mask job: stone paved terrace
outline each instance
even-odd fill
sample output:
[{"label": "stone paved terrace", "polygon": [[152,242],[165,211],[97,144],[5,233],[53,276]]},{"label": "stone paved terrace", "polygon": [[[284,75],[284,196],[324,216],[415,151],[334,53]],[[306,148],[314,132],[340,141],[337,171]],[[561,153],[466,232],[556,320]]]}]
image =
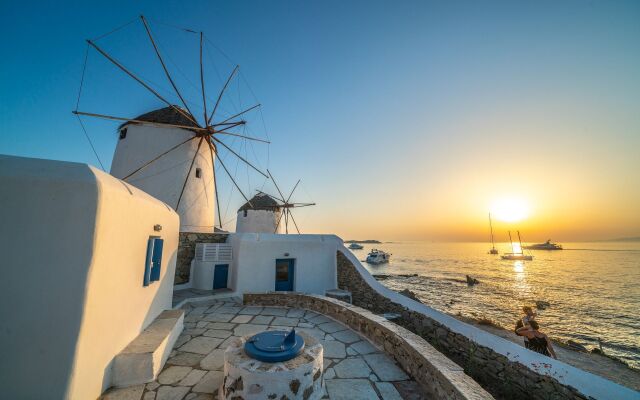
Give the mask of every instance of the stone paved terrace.
[{"label": "stone paved terrace", "polygon": [[394,361],[357,333],[341,324],[317,312],[293,308],[243,306],[239,300],[221,299],[188,304],[183,307],[186,313],[183,333],[179,338],[163,370],[156,381],[143,385],[109,391],[103,396],[103,400],[208,400],[217,399],[217,391],[223,380],[224,349],[237,337],[249,335],[265,330],[288,329],[294,327],[320,340],[324,347],[325,389],[324,399],[343,400],[377,399],[390,400],[402,399],[415,400],[423,399],[419,385],[402,371]]}]

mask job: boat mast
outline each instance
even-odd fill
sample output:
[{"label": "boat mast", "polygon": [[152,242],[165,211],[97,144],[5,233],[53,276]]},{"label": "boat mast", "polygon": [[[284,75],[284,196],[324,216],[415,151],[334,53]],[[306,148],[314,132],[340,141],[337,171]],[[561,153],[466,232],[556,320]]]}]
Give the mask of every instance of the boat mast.
[{"label": "boat mast", "polygon": [[495,250],[494,238],[492,229],[492,225],[491,216],[489,212],[490,231],[491,241],[492,246],[492,250]]},{"label": "boat mast", "polygon": [[514,254],[513,242],[512,239],[510,231],[508,231],[510,241],[512,250],[512,254]]},{"label": "boat mast", "polygon": [[519,230],[517,231],[520,247],[520,253],[523,254],[523,249],[521,240]]}]

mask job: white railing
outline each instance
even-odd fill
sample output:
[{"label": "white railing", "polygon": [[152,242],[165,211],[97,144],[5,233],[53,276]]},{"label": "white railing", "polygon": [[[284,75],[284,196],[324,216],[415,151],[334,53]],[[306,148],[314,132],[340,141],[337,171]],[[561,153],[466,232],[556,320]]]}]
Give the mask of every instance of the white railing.
[{"label": "white railing", "polygon": [[230,244],[222,243],[196,243],[195,256],[196,261],[207,262],[230,262],[233,257],[232,247]]}]

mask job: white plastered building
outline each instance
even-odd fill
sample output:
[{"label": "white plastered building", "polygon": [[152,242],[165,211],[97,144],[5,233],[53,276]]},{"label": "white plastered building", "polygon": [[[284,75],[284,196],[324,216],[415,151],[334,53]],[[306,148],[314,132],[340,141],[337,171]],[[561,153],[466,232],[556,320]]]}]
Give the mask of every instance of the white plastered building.
[{"label": "white plastered building", "polygon": [[236,233],[281,233],[281,227],[285,221],[281,221],[282,214],[282,210],[278,202],[269,196],[263,193],[259,193],[248,202],[243,205],[238,211],[236,223]]},{"label": "white plastered building", "polygon": [[[150,378],[159,371],[182,327],[182,321],[169,321],[163,316],[171,309],[179,229],[179,217],[169,206],[128,184],[85,164],[0,155],[0,252],[2,259],[0,266],[0,314],[2,318],[0,342],[4,344],[0,361],[0,397],[10,399],[97,399],[106,388],[119,383],[115,378],[120,370],[130,380]],[[149,356],[155,356],[146,376],[141,378],[137,373],[145,368],[133,369],[126,358],[117,369],[118,358],[130,344],[159,320],[169,327],[161,348],[148,350]],[[128,352],[130,356],[146,362],[145,356]]]},{"label": "white plastered building", "polygon": [[[119,138],[114,155],[110,173],[117,178],[123,179],[154,197],[166,203],[176,210],[180,217],[180,232],[213,232],[215,223],[215,191],[212,153],[206,139],[201,141],[196,132],[189,129],[127,122],[119,127]],[[171,107],[166,107],[138,116],[136,120],[184,126],[196,126],[193,122]]]}]

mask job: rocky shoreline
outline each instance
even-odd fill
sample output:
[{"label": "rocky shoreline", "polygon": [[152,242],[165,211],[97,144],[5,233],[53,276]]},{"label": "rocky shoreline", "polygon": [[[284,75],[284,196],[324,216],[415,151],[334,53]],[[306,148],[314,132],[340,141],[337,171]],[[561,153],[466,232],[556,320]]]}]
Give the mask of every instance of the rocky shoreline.
[{"label": "rocky shoreline", "polygon": [[[635,390],[640,390],[640,370],[631,367],[623,361],[613,356],[602,353],[596,348],[590,350],[578,343],[569,343],[552,338],[559,360],[573,366],[600,376]],[[512,331],[505,328],[488,318],[477,318],[448,313],[455,318],[520,345],[524,346],[523,339]],[[392,279],[417,277],[417,274],[374,274],[373,276],[384,284],[385,280]],[[397,290],[401,294],[419,302],[423,303],[416,293],[408,289]],[[548,303],[541,301],[538,308],[543,309],[548,307]],[[460,278],[461,283],[467,281]]]},{"label": "rocky shoreline", "polygon": [[[578,350],[566,343],[552,338],[557,355],[559,360],[573,366],[605,378],[632,389],[640,391],[640,370],[631,367],[623,361],[615,357],[595,352],[583,351]],[[451,315],[457,319],[475,326],[486,331],[518,344],[524,347],[524,343],[523,338],[508,330],[494,323],[489,324],[486,319],[482,318],[478,319],[457,315]]]}]

